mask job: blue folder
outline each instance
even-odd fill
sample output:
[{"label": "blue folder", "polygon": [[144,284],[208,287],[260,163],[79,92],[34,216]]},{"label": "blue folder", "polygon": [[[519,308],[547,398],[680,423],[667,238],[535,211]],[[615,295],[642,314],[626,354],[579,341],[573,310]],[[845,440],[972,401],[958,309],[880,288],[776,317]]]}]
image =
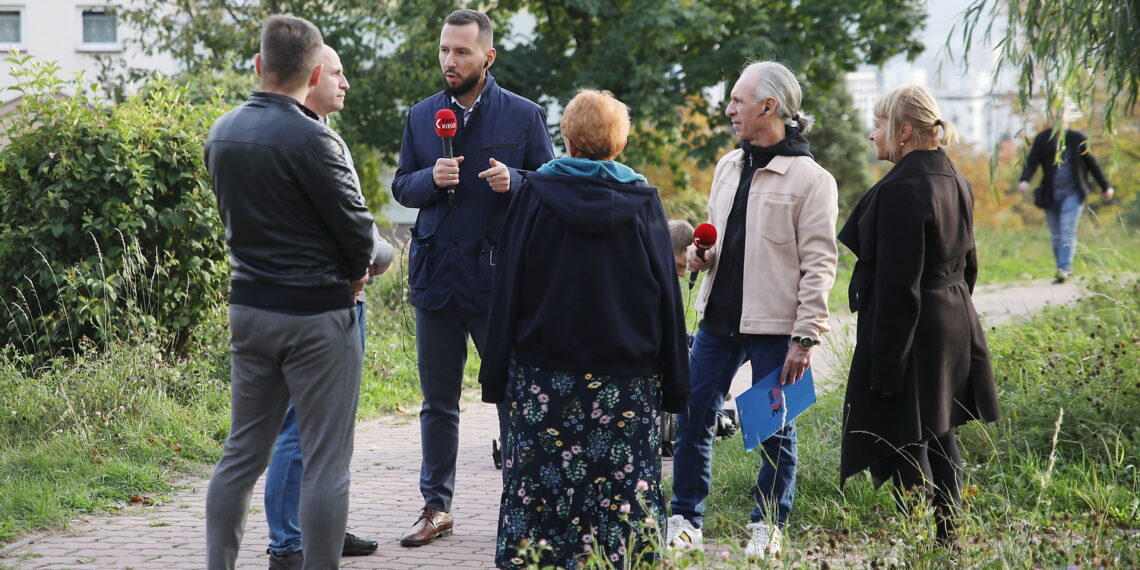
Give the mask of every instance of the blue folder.
[{"label": "blue folder", "polygon": [[778,367],[734,399],[740,417],[745,450],[751,451],[814,403],[816,399],[812,371],[808,368],[801,379],[792,385],[779,386],[779,377],[782,367]]}]

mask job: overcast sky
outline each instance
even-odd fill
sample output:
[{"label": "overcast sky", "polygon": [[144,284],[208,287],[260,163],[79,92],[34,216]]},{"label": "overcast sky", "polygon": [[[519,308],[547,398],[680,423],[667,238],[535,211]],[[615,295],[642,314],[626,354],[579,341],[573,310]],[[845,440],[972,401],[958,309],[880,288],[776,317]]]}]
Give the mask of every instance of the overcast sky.
[{"label": "overcast sky", "polygon": [[[988,87],[992,82],[993,57],[989,48],[981,42],[984,29],[988,19],[979,24],[970,53],[970,64],[968,69],[960,62],[965,46],[961,36],[963,13],[973,0],[927,0],[926,5],[928,16],[925,30],[921,33],[926,49],[911,65],[925,69],[927,74],[926,81],[932,85],[939,84],[947,88],[975,89]],[[884,73],[892,75],[907,73],[908,65],[904,57],[900,56],[889,61],[884,67]],[[949,53],[946,45],[952,31],[954,31]],[[909,82],[909,78],[900,78],[894,82]]]}]

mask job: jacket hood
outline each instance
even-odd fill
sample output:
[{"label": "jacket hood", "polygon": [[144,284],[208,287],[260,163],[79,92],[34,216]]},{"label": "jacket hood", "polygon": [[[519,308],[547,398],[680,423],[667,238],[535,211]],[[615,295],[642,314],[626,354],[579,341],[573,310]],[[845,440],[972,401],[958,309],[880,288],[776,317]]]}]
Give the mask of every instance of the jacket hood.
[{"label": "jacket hood", "polygon": [[582,234],[598,235],[610,232],[630,220],[650,202],[657,200],[657,189],[641,181],[620,182],[585,176],[538,173],[528,173],[528,180],[537,198],[566,224]]},{"label": "jacket hood", "polygon": [[814,158],[809,149],[809,143],[798,128],[788,126],[785,138],[774,144],[766,147],[754,145],[747,141],[742,141],[741,146],[746,156],[753,155],[758,157],[762,155],[775,156],[806,156],[810,158]]}]

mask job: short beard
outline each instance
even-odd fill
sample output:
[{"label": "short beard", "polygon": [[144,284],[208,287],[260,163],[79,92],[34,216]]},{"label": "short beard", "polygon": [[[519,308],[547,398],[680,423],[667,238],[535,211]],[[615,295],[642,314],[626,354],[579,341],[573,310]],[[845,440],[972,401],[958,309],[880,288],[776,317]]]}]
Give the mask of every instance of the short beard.
[{"label": "short beard", "polygon": [[473,90],[479,83],[482,78],[482,73],[470,77],[454,87],[450,86],[446,81],[446,76],[444,79],[444,91],[448,96],[455,97],[459,97],[465,95]]}]

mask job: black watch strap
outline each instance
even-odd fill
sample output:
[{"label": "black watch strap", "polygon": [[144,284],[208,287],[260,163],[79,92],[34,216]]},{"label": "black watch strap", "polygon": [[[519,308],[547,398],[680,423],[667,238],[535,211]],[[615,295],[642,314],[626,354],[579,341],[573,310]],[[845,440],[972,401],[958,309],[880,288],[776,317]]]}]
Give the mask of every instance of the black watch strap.
[{"label": "black watch strap", "polygon": [[805,350],[809,350],[815,346],[819,345],[820,341],[807,337],[794,336],[791,340]]}]

